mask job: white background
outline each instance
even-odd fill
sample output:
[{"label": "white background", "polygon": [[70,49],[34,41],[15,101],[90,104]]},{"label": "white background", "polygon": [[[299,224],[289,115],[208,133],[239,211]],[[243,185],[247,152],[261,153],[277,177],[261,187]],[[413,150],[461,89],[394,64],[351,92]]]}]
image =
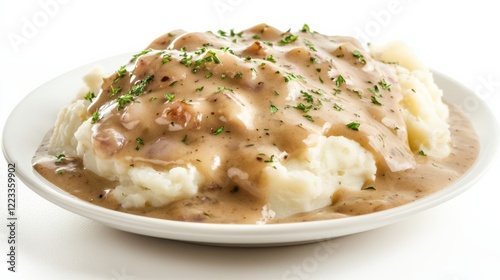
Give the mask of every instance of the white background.
[{"label": "white background", "polygon": [[[59,208],[36,195],[22,183],[18,183],[17,273],[7,272],[6,183],[7,163],[2,155],[0,167],[0,279],[350,279],[500,279],[500,223],[498,207],[499,187],[495,172],[499,166],[498,160],[479,183],[457,198],[391,226],[333,240],[330,247],[321,258],[317,258],[318,244],[276,248],[218,248],[152,238],[117,231]],[[498,119],[500,108],[500,88],[498,28],[500,24],[498,12],[488,1],[414,1],[406,0],[356,1],[244,1],[238,0],[174,1],[114,1],[32,0],[18,1],[0,1],[0,122],[2,130],[10,111],[37,86],[81,65],[118,54],[141,50],[159,35],[178,28],[193,31],[239,30],[264,22],[283,30],[300,28],[307,22],[313,30],[326,34],[355,36],[364,42],[382,43],[394,40],[405,40],[427,65],[463,83],[488,102]]]}]

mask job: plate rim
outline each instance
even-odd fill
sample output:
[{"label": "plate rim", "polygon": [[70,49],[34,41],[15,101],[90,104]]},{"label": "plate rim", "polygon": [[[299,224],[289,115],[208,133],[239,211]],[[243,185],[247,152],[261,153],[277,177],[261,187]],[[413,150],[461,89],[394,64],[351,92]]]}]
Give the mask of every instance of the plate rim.
[{"label": "plate rim", "polygon": [[[45,199],[58,206],[73,213],[118,229],[138,234],[181,241],[227,246],[271,246],[313,242],[365,231],[395,223],[413,214],[426,210],[443,203],[459,195],[474,185],[491,166],[500,146],[491,144],[500,139],[500,131],[498,123],[490,108],[482,98],[459,82],[437,71],[432,70],[437,84],[442,88],[438,82],[449,82],[448,86],[460,89],[462,95],[476,97],[481,111],[481,117],[495,122],[488,127],[489,144],[484,148],[484,140],[475,129],[481,143],[478,158],[468,171],[454,182],[440,191],[406,204],[382,211],[356,216],[330,220],[277,224],[256,225],[234,224],[207,224],[167,220],[125,213],[101,207],[85,201],[63,191],[37,174],[31,166],[31,155],[27,162],[31,168],[26,168],[27,151],[24,158],[15,158],[20,154],[12,151],[12,137],[23,130],[13,128],[17,116],[29,106],[29,102],[38,97],[53,84],[65,83],[61,80],[68,76],[74,76],[69,80],[81,79],[95,65],[101,65],[105,68],[119,66],[119,61],[125,61],[130,54],[126,53],[96,61],[69,71],[54,78],[34,89],[17,104],[6,119],[2,135],[2,150],[7,162],[16,164],[16,175],[27,187]],[[74,88],[70,94],[74,97],[79,88],[70,81],[67,82]],[[44,135],[35,142],[40,143]],[[24,164],[17,165],[22,160]],[[62,99],[61,104],[66,104]],[[58,112],[52,112],[55,116]]]}]

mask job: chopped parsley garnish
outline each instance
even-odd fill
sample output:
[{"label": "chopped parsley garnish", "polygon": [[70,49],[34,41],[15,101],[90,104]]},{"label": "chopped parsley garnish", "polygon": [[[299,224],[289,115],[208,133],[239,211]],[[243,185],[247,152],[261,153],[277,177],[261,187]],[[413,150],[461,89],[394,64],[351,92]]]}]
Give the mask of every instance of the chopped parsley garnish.
[{"label": "chopped parsley garnish", "polygon": [[304,115],[304,117],[308,120],[312,122],[314,122],[314,120],[312,116],[308,115]]},{"label": "chopped parsley garnish", "polygon": [[425,152],[422,150],[421,150],[417,153],[422,156],[427,156]]},{"label": "chopped parsley garnish", "polygon": [[273,114],[277,112],[278,112],[278,108],[274,105],[271,104],[270,107],[271,113],[273,113]]},{"label": "chopped parsley garnish", "polygon": [[306,33],[310,32],[310,26],[309,28],[308,24],[304,24],[300,31]]},{"label": "chopped parsley garnish", "polygon": [[171,54],[163,54],[162,57],[162,59],[161,63],[164,64],[165,64],[171,61]]},{"label": "chopped parsley garnish", "polygon": [[120,87],[114,88],[113,85],[110,85],[111,93],[109,96],[110,97],[112,97],[117,94],[121,92],[122,88]]},{"label": "chopped parsley garnish", "polygon": [[91,119],[91,124],[93,124],[97,122],[101,117],[99,112],[97,111],[95,111],[92,116]]},{"label": "chopped parsley garnish", "polygon": [[281,45],[285,45],[293,42],[297,40],[298,38],[298,36],[296,35],[290,34],[288,35],[284,38],[277,42]]},{"label": "chopped parsley garnish", "polygon": [[148,76],[143,80],[133,86],[128,93],[136,96],[139,96],[143,94],[146,86],[154,79],[154,75],[149,75],[151,76]]},{"label": "chopped parsley garnish", "polygon": [[285,82],[296,81],[298,81],[305,82],[305,81],[304,77],[300,76],[301,75],[296,75],[292,73],[287,73],[286,77],[285,75],[284,78]]},{"label": "chopped parsley garnish", "polygon": [[387,83],[383,80],[381,81],[379,81],[378,84],[385,90],[391,91],[390,90],[391,85]]},{"label": "chopped parsley garnish", "polygon": [[242,37],[243,33],[243,31],[241,31],[237,33],[233,30],[235,29],[230,29],[230,36],[233,37],[235,36]]},{"label": "chopped parsley garnish", "polygon": [[366,62],[363,55],[357,50],[352,51],[351,53],[353,56],[354,57],[362,64],[366,64]]},{"label": "chopped parsley garnish", "polygon": [[340,111],[344,110],[343,106],[339,104],[335,103],[333,107],[335,110]]},{"label": "chopped parsley garnish", "polygon": [[302,90],[300,92],[302,95],[304,99],[307,103],[314,103],[314,98],[308,93]]},{"label": "chopped parsley garnish", "polygon": [[190,67],[192,65],[193,61],[192,62],[193,57],[191,56],[188,57],[186,54],[180,61],[180,63],[186,66],[186,67]]},{"label": "chopped parsley garnish", "polygon": [[214,63],[219,64],[220,64],[220,60],[217,56],[217,55],[214,51],[210,50],[209,49],[208,53],[211,54],[212,60],[213,58]]},{"label": "chopped parsley garnish", "polygon": [[137,137],[136,140],[137,145],[136,145],[135,149],[136,151],[140,150],[140,146],[143,146],[144,144],[143,140],[139,137]]},{"label": "chopped parsley garnish", "polygon": [[378,86],[376,85],[372,88],[368,88],[368,90],[375,94],[377,97],[381,97],[379,93],[380,92]]},{"label": "chopped parsley garnish", "polygon": [[316,52],[317,50],[313,43],[310,41],[306,39],[304,39],[304,41],[307,47],[312,51]]},{"label": "chopped parsley garnish", "polygon": [[[219,49],[225,52],[229,52],[228,51],[233,54],[235,53],[228,47],[220,47]],[[234,42],[235,44],[235,41]]]},{"label": "chopped parsley garnish", "polygon": [[204,88],[204,86],[202,86],[200,87],[195,89],[195,92],[201,92]]},{"label": "chopped parsley garnish", "polygon": [[243,77],[243,73],[239,72],[235,74],[234,78],[242,78]]},{"label": "chopped parsley garnish", "polygon": [[352,123],[348,123],[346,126],[351,129],[357,131],[359,131],[360,123],[354,122],[350,122]]},{"label": "chopped parsley garnish", "polygon": [[126,66],[124,65],[120,67],[118,71],[117,69],[117,77],[113,80],[113,84],[117,83],[120,79],[124,77],[126,72],[127,72],[126,70]]},{"label": "chopped parsley garnish", "polygon": [[89,101],[92,102],[92,100],[96,97],[94,93],[95,92],[89,91],[84,97],[84,99]]},{"label": "chopped parsley garnish", "polygon": [[313,106],[312,105],[308,106],[304,105],[306,104],[300,103],[298,104],[296,104],[298,105],[293,108],[295,108],[304,111],[302,112],[307,112],[311,110]]},{"label": "chopped parsley garnish", "polygon": [[336,80],[336,86],[339,87],[344,83],[346,82],[342,75],[339,75]]},{"label": "chopped parsley garnish", "polygon": [[191,66],[193,63],[193,56],[188,56],[184,47],[182,47],[181,50],[182,51],[184,52],[180,61],[178,62],[181,64],[182,64],[187,67]]},{"label": "chopped parsley garnish", "polygon": [[128,93],[121,96],[120,96],[116,99],[118,104],[118,111],[122,110],[126,104],[130,103],[134,101],[134,96]]},{"label": "chopped parsley garnish", "polygon": [[377,96],[371,96],[371,102],[376,105],[382,106],[383,104],[378,101],[376,97]]},{"label": "chopped parsley garnish", "polygon": [[59,163],[60,163],[66,158],[65,154],[60,154],[56,156],[56,161],[54,162]]},{"label": "chopped parsley garnish", "polygon": [[317,94],[318,95],[324,95],[324,91],[322,89],[312,90],[313,89],[309,90],[313,93]]},{"label": "chopped parsley garnish", "polygon": [[135,62],[137,59],[138,58],[143,55],[144,55],[152,51],[152,49],[146,49],[144,50],[139,53],[133,55],[131,60],[129,61],[131,62]]},{"label": "chopped parsley garnish", "polygon": [[224,126],[222,126],[216,129],[216,130],[211,133],[214,135],[218,135],[224,131]]},{"label": "chopped parsley garnish", "polygon": [[206,74],[205,77],[205,78],[209,78],[213,76],[213,74],[214,73],[210,72]]},{"label": "chopped parsley garnish", "polygon": [[[315,57],[310,57],[310,61],[313,63],[319,63],[319,60]],[[317,72],[320,72],[321,70],[319,67],[317,70],[316,68]],[[319,71],[318,70],[319,68]]]},{"label": "chopped parsley garnish", "polygon": [[227,90],[233,92],[233,89],[225,87],[226,86],[220,86],[216,89],[216,93],[223,92],[221,91]]},{"label": "chopped parsley garnish", "polygon": [[175,94],[172,94],[166,93],[164,96],[167,101],[168,102],[172,102],[174,100],[175,96]]},{"label": "chopped parsley garnish", "polygon": [[275,156],[273,155],[272,154],[268,160],[264,160],[265,163],[270,163],[274,162]]},{"label": "chopped parsley garnish", "polygon": [[268,56],[265,58],[265,60],[275,63],[277,62],[273,55],[272,54]]}]

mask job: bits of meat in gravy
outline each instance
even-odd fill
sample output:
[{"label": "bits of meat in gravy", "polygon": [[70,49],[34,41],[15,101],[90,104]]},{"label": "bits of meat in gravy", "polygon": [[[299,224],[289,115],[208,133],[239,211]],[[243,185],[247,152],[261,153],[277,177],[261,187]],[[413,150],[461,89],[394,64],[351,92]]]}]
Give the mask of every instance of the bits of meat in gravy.
[{"label": "bits of meat in gravy", "polygon": [[[204,176],[204,183],[192,197],[183,198],[160,207],[123,207],[109,194],[117,186],[117,182],[100,177],[86,169],[81,159],[74,157],[56,157],[48,154],[45,140],[34,159],[35,170],[48,180],[68,192],[91,203],[123,212],[179,221],[215,223],[280,223],[332,219],[375,212],[408,203],[444,188],[463,174],[473,163],[478,153],[479,143],[471,124],[465,115],[450,105],[451,154],[445,158],[434,158],[410,149],[406,127],[399,108],[402,98],[396,72],[392,66],[373,59],[356,40],[346,37],[324,35],[304,29],[296,33],[284,32],[263,24],[240,32],[229,31],[190,33],[178,30],[170,32],[152,42],[144,51],[134,56],[128,64],[104,80],[100,92],[87,109],[88,118],[93,118],[93,148],[97,156],[129,162],[131,167],[148,166],[160,170],[181,164],[192,164]],[[375,178],[365,182],[360,191],[341,187],[331,196],[331,204],[316,210],[277,219],[268,218],[265,191],[259,184],[262,169],[276,161],[284,162],[307,148],[304,140],[311,134],[346,137],[357,142],[375,158],[377,170]],[[245,176],[228,176],[228,169],[244,171]]]}]

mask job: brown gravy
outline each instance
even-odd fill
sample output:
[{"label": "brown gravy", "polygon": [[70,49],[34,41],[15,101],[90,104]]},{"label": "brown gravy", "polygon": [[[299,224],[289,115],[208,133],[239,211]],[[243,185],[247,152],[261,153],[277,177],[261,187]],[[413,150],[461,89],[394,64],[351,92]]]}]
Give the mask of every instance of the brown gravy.
[{"label": "brown gravy", "polygon": [[[476,158],[479,150],[479,143],[474,130],[466,116],[455,107],[450,106],[450,120],[452,136],[452,151],[449,157],[443,160],[438,160],[423,156],[417,156],[418,163],[417,168],[395,173],[379,170],[376,181],[372,183],[376,190],[371,189],[356,191],[339,190],[334,196],[332,205],[309,213],[301,213],[279,220],[273,220],[272,223],[297,222],[338,218],[369,213],[391,208],[414,201],[444,188],[461,176],[472,165]],[[163,207],[148,207],[137,209],[126,209],[122,207],[111,197],[106,194],[117,184],[102,178],[84,169],[80,160],[69,158],[60,163],[55,163],[54,155],[48,155],[43,144],[36,155],[34,168],[38,173],[57,186],[81,199],[106,208],[133,214],[172,220],[195,222],[218,223],[254,223],[261,218],[261,212],[264,202],[241,190],[221,188],[206,188],[195,197],[179,201]]]},{"label": "brown gravy", "polygon": [[[154,41],[143,54],[134,59],[131,70],[116,73],[104,80],[101,92],[88,109],[89,117],[99,109],[101,113],[94,127],[96,139],[96,152],[102,156],[120,159],[132,158],[133,165],[150,164],[142,160],[161,161],[167,166],[180,158],[195,165],[208,179],[195,197],[182,199],[162,207],[123,208],[108,193],[118,184],[102,178],[85,169],[80,159],[68,158],[56,161],[54,155],[47,155],[45,141],[34,158],[34,169],[48,180],[62,189],[88,202],[111,209],[128,213],[178,221],[217,223],[256,223],[262,219],[262,209],[266,202],[256,182],[270,155],[277,151],[285,151],[290,155],[304,147],[303,141],[311,131],[319,131],[327,123],[331,125],[325,135],[343,135],[356,141],[373,153],[377,161],[377,179],[373,182],[367,182],[361,191],[338,190],[333,196],[332,205],[315,211],[269,221],[269,223],[297,222],[337,218],[379,211],[411,202],[444,188],[463,174],[473,163],[478,153],[479,143],[474,130],[464,114],[450,105],[450,120],[452,139],[452,153],[446,158],[441,160],[413,153],[408,147],[407,136],[398,107],[401,95],[395,74],[392,68],[369,57],[356,42],[349,38],[326,36],[311,32],[285,33],[264,25],[260,25],[238,34],[182,33],[168,34]],[[248,173],[250,179],[237,181],[227,177],[227,169],[235,166]],[[383,103],[383,107],[375,104],[372,94],[374,85],[390,84],[390,90],[378,88],[382,93],[374,99]],[[221,158],[221,168],[211,170],[204,162],[209,162],[215,154]],[[158,121],[138,124],[132,117],[135,109],[143,118]],[[125,92],[135,92],[143,90],[130,101],[118,102]],[[350,130],[345,124],[359,119],[363,121],[358,131]],[[109,137],[109,131],[117,132],[128,140],[123,143]],[[234,118],[250,108],[257,109],[249,118]],[[157,139],[167,139],[169,151],[162,150]],[[383,144],[374,143],[369,136],[384,136]],[[200,46],[210,46],[214,51],[200,50]],[[374,71],[360,71],[367,66],[373,67]],[[293,45],[299,36],[303,45]],[[172,50],[171,56],[166,56],[162,50]],[[117,88],[121,88],[122,95],[112,93]],[[340,74],[348,81],[339,83]],[[140,136],[142,142],[139,147],[135,140]],[[262,150],[269,152],[259,159]],[[289,98],[290,93],[296,95],[294,99]]]}]

